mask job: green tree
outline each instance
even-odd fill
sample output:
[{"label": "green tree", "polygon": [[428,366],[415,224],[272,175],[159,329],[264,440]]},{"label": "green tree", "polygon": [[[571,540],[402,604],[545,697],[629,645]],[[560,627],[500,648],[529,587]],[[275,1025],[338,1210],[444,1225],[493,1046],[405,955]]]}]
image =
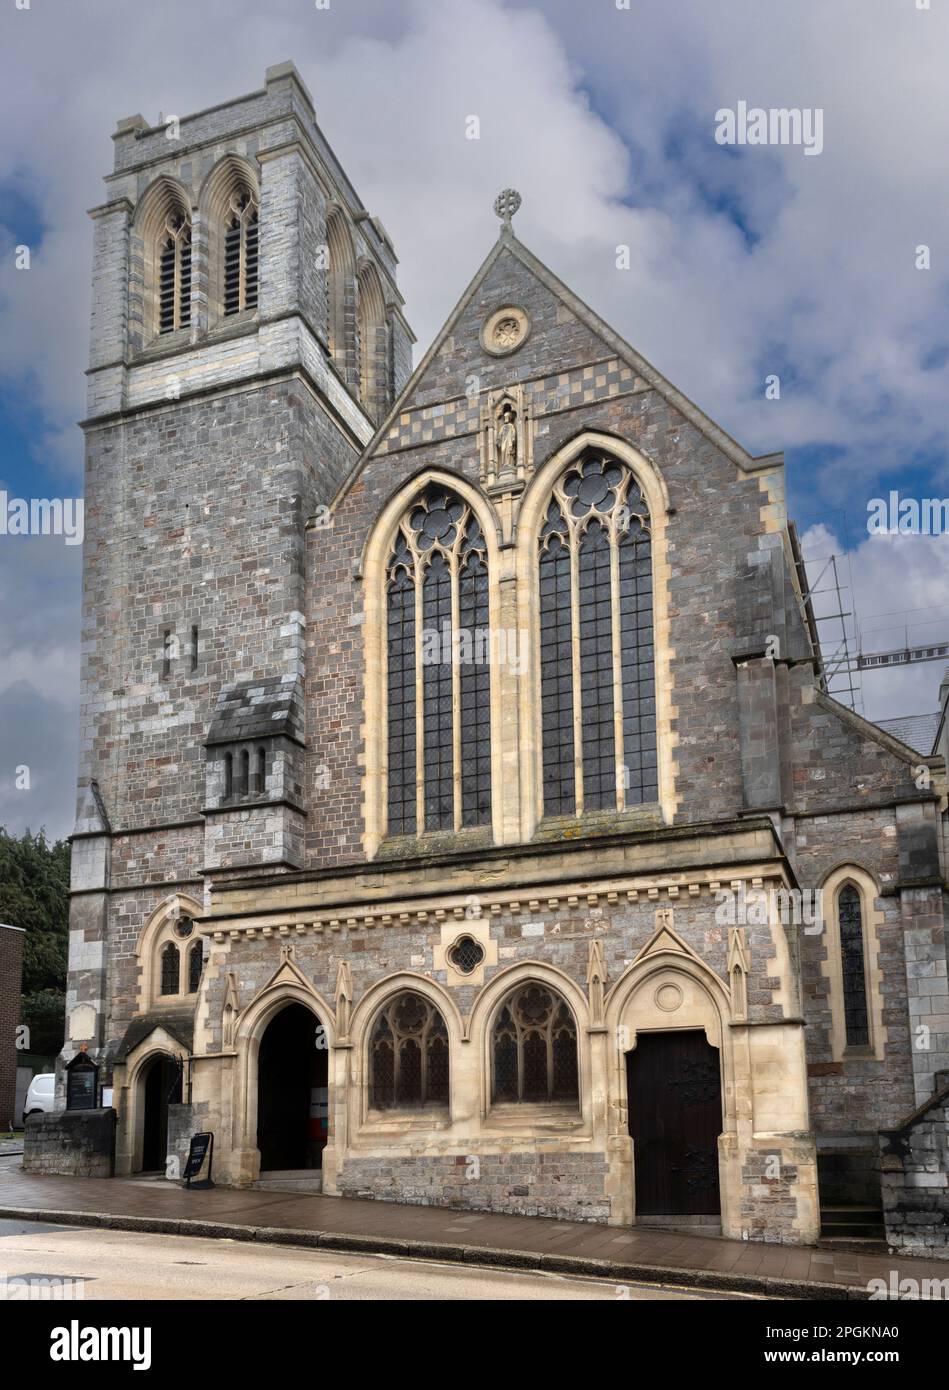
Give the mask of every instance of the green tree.
[{"label": "green tree", "polygon": [[62,1043],[68,949],[68,902],[70,867],[70,847],[66,841],[48,842],[43,831],[34,835],[28,831],[18,838],[0,828],[0,921],[26,929],[22,984],[21,1019],[31,1027],[31,1051],[57,1052]]}]

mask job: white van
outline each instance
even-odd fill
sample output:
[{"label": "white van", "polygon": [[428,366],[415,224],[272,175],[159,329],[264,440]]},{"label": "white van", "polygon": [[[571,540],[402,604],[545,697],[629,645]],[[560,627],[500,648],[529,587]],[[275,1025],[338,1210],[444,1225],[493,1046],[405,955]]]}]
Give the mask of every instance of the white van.
[{"label": "white van", "polygon": [[54,1109],[54,1097],[55,1077],[54,1073],[45,1073],[34,1076],[28,1088],[23,1113],[24,1124],[27,1115],[35,1113],[51,1113]]}]

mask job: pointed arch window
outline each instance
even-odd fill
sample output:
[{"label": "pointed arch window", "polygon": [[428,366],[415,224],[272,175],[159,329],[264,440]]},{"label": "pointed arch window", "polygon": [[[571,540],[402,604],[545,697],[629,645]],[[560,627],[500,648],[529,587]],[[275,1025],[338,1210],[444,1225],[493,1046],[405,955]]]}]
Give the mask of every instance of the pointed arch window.
[{"label": "pointed arch window", "polygon": [[378,422],[384,414],[391,394],[388,381],[389,369],[388,331],[384,296],[378,276],[372,268],[367,266],[360,270],[357,281],[357,319],[359,358],[359,393],[361,402],[372,419]]},{"label": "pointed arch window", "polygon": [[168,942],[161,951],[160,966],[160,994],[165,995],[174,995],[179,993],[180,989],[179,973],[180,969],[180,956],[178,948],[173,942]]},{"label": "pointed arch window", "polygon": [[658,785],[650,518],[645,499],[631,470],[608,455],[591,449],[567,470],[555,486],[539,537],[539,585],[543,802],[545,815],[573,816],[596,810],[622,809],[658,800]]},{"label": "pointed arch window", "polygon": [[225,221],[224,242],[224,275],[223,298],[224,314],[229,315],[256,307],[258,302],[259,216],[257,201],[247,189],[241,189],[232,196]]},{"label": "pointed arch window", "polygon": [[203,948],[201,942],[195,942],[190,948],[188,958],[188,994],[197,993],[199,987],[203,965]]},{"label": "pointed arch window", "polygon": [[506,1000],[496,1016],[492,1036],[492,1097],[495,1102],[519,1102],[578,1101],[577,1031],[574,1017],[566,1001],[555,991],[537,982],[517,988]]},{"label": "pointed arch window", "polygon": [[159,333],[165,334],[190,325],[191,309],[191,223],[182,213],[176,211],[169,216],[161,233],[159,257]]},{"label": "pointed arch window", "polygon": [[407,991],[398,995],[383,1008],[374,1025],[370,1042],[370,1090],[372,1107],[383,1109],[449,1104],[449,1041],[446,1025],[440,1012],[431,1002],[418,993]]},{"label": "pointed arch window", "polygon": [[847,1046],[866,1047],[870,1044],[864,934],[860,891],[853,884],[845,884],[838,893],[837,906],[842,975],[845,1031]]},{"label": "pointed arch window", "polygon": [[491,824],[489,612],[487,550],[478,521],[459,497],[443,488],[431,487],[410,507],[398,529],[387,566],[387,815],[389,835],[409,835]]}]

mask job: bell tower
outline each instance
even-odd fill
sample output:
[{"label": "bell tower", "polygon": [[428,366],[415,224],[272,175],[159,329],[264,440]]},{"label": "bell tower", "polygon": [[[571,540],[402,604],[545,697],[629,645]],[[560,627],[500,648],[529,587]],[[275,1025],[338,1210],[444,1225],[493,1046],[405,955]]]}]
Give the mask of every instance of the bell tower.
[{"label": "bell tower", "polygon": [[[118,122],[105,202],[94,208],[93,298],[87,408],[81,743],[74,856],[66,1058],[84,1044],[114,1056],[140,1003],[140,924],[178,893],[200,901],[207,870],[258,866],[266,873],[301,866],[304,808],[300,794],[307,733],[303,692],[308,518],[323,514],[410,373],[412,341],[396,282],[397,257],[383,225],[363,205],[317,123],[313,101],[292,62],[268,68],[262,89],[216,107],[153,125],[137,115]],[[186,1014],[190,1001],[171,997],[167,1006]]]}]

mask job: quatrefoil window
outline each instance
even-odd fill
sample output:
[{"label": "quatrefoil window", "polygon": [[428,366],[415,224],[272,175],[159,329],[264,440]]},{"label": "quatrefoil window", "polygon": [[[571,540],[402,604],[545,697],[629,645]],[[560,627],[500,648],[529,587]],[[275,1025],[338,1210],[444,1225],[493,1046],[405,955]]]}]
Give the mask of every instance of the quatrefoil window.
[{"label": "quatrefoil window", "polygon": [[606,460],[590,459],[583,465],[582,469],[569,474],[563,485],[564,494],[572,500],[572,514],[578,518],[583,517],[592,509],[605,513],[611,511],[616,499],[616,488],[623,476],[623,470]]},{"label": "quatrefoil window", "polygon": [[449,959],[454,968],[463,974],[471,974],[483,961],[485,957],[485,952],[481,944],[469,936],[463,936],[452,946],[449,952]]},{"label": "quatrefoil window", "polygon": [[420,550],[426,550],[437,543],[449,549],[455,539],[455,528],[465,509],[461,502],[444,494],[435,493],[426,498],[424,503],[413,512],[410,518],[410,526],[417,536],[417,543]]}]

